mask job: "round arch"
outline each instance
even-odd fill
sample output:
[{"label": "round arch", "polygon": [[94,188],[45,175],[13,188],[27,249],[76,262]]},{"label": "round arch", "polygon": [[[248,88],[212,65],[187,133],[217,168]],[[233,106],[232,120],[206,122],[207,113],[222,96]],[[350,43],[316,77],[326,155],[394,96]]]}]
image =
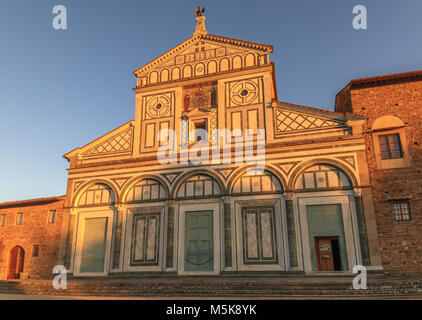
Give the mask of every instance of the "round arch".
[{"label": "round arch", "polygon": [[85,192],[91,187],[95,185],[104,185],[110,188],[114,197],[114,201],[111,201],[112,204],[119,202],[119,196],[117,190],[117,188],[112,181],[110,181],[102,179],[95,179],[97,180],[92,180],[85,183],[78,187],[75,193],[71,202],[71,207],[76,207],[80,206],[78,204],[80,199]]},{"label": "round arch", "polygon": [[358,182],[355,175],[352,170],[342,163],[334,160],[328,159],[314,159],[301,164],[293,171],[289,180],[288,186],[288,190],[291,191],[295,190],[296,181],[301,174],[307,169],[313,166],[318,165],[325,165],[332,166],[338,169],[344,173],[351,183],[353,188],[358,186]]},{"label": "round arch", "polygon": [[175,181],[174,186],[171,193],[171,199],[175,199],[177,198],[177,194],[179,190],[182,185],[186,180],[195,176],[207,176],[214,180],[219,185],[221,192],[221,196],[225,195],[226,193],[226,188],[225,188],[223,183],[220,178],[217,174],[211,171],[204,170],[198,169],[199,170],[195,170],[187,172],[183,174]]},{"label": "round arch", "polygon": [[[248,169],[253,167],[254,166],[251,165],[247,166],[241,167],[232,172],[229,176],[228,182],[227,185],[227,191],[231,193],[234,184],[246,171]],[[280,183],[282,190],[281,192],[285,192],[283,191],[286,190],[286,183],[284,178],[277,169],[271,166],[267,165],[265,165],[264,172],[270,173],[271,174],[277,178],[279,183]]]},{"label": "round arch", "polygon": [[19,279],[20,277],[20,273],[22,273],[24,269],[25,253],[25,251],[22,246],[16,245],[15,245],[8,251],[9,255],[9,258],[7,266],[7,278],[8,280],[15,279]]},{"label": "round arch", "polygon": [[404,125],[403,121],[397,117],[389,115],[385,115],[385,116],[378,117],[374,122],[371,128],[373,130],[379,130],[387,128],[403,127]]},{"label": "round arch", "polygon": [[[164,190],[166,194],[166,199],[168,199],[170,194],[170,190],[168,185],[164,179],[159,176],[146,174],[146,175],[137,176],[133,178],[126,182],[122,190],[121,195],[121,202],[125,203],[126,202],[127,202],[128,195],[131,191],[136,185],[144,180],[152,180],[157,182]],[[163,200],[165,199],[160,199]]]},{"label": "round arch", "polygon": [[[233,189],[236,183],[239,179],[243,177],[248,169],[253,169],[252,165],[248,166],[247,166],[236,169],[235,171],[230,174],[229,179],[227,186],[227,191],[231,194],[233,193]],[[276,191],[276,193],[283,193],[285,189],[285,181],[282,175],[274,168],[270,166],[266,165],[264,169],[264,173],[268,174],[276,179],[280,185],[280,191]]]}]

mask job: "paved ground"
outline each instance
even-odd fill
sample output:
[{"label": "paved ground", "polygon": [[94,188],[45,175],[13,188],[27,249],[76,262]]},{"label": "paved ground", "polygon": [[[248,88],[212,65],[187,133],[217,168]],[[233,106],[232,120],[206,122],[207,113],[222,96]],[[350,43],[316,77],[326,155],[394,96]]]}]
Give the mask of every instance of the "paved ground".
[{"label": "paved ground", "polygon": [[166,298],[160,297],[156,298],[146,297],[97,297],[77,296],[73,297],[65,296],[55,296],[35,295],[13,294],[0,294],[0,300],[335,300],[369,300],[367,299],[376,300],[422,300],[422,296],[405,296],[377,297],[317,297],[313,296],[309,297],[293,297],[291,296],[271,298],[267,297],[262,298],[262,297],[249,298],[241,297],[174,297]]}]

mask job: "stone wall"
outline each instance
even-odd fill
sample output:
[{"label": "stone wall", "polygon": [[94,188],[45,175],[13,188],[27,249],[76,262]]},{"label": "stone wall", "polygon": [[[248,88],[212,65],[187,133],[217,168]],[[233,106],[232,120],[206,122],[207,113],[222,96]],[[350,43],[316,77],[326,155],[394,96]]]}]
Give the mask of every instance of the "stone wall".
[{"label": "stone wall", "polygon": [[[0,215],[6,214],[6,219],[5,226],[0,226],[0,279],[6,279],[9,265],[10,250],[16,246],[22,247],[25,251],[23,272],[20,277],[21,279],[46,278],[51,278],[53,267],[58,264],[58,256],[61,230],[64,212],[63,206],[64,202],[64,197],[59,197],[55,198],[44,198],[37,201],[31,200],[0,204]],[[55,223],[48,223],[48,212],[51,210],[56,210],[56,214]],[[23,225],[16,225],[16,217],[17,213],[23,213]],[[38,257],[33,257],[33,245],[39,245],[39,253]]]},{"label": "stone wall", "polygon": [[[364,116],[368,119],[364,124],[365,139],[368,165],[373,194],[383,267],[386,274],[422,274],[422,113],[422,77],[404,78],[400,77],[374,82],[364,82],[353,81],[337,95],[336,104],[336,111],[343,112],[352,112],[358,115]],[[380,169],[377,165],[374,149],[373,134],[371,130],[374,121],[381,116],[395,116],[403,121],[405,138],[407,140],[408,156],[410,161],[409,166],[391,169]],[[410,205],[411,221],[395,221],[393,210],[393,200],[408,200]]]}]

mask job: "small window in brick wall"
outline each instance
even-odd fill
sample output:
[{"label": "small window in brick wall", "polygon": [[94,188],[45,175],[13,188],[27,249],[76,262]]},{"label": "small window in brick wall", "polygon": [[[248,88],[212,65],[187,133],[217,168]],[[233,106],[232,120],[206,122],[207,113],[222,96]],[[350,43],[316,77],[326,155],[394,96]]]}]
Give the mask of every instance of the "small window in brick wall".
[{"label": "small window in brick wall", "polygon": [[38,257],[39,255],[40,246],[38,245],[34,245],[32,249],[32,257]]},{"label": "small window in brick wall", "polygon": [[23,223],[23,213],[21,212],[19,213],[17,213],[16,218],[16,225],[22,225]]},{"label": "small window in brick wall", "polygon": [[399,134],[392,134],[388,135],[383,135],[379,136],[379,142],[382,160],[389,159],[399,158],[403,158],[403,153]]},{"label": "small window in brick wall", "polygon": [[48,213],[48,223],[50,224],[54,224],[56,219],[56,210],[50,210]]},{"label": "small window in brick wall", "polygon": [[1,214],[0,217],[0,226],[3,227],[5,226],[6,220],[6,214]]},{"label": "small window in brick wall", "polygon": [[410,206],[408,201],[400,201],[398,202],[394,202],[393,205],[393,212],[395,216],[395,220],[398,221],[406,221],[410,220]]}]

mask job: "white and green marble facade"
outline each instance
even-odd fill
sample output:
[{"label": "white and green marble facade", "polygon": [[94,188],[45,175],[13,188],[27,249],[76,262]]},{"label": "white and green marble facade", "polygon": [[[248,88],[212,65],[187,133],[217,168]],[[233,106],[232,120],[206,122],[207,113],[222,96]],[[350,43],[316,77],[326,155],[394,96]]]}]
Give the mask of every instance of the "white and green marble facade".
[{"label": "white and green marble facade", "polygon": [[[357,210],[362,206],[356,203],[360,197],[353,171],[344,169],[344,164],[337,166],[331,163],[312,163],[292,171],[290,179],[276,166],[267,166],[264,174],[248,175],[245,167],[219,166],[198,169],[186,168],[164,172],[143,174],[118,187],[112,179],[104,179],[82,185],[75,193],[67,227],[65,262],[69,272],[77,276],[90,275],[105,275],[127,273],[170,273],[182,275],[251,272],[315,272],[315,250],[311,247],[314,234],[323,235],[327,228],[322,227],[321,215],[312,216],[312,206],[333,206],[338,209],[340,222],[335,230],[328,230],[326,236],[331,236],[338,231],[341,240],[342,272],[350,273],[354,265],[370,260],[367,248],[365,222],[360,219],[365,215]],[[102,270],[84,272],[84,253],[89,242],[84,237],[84,231],[94,219],[105,218],[102,230],[96,229],[96,234],[104,235],[103,253],[104,261]],[[98,256],[90,258],[98,262]],[[99,241],[100,236],[90,242]],[[209,212],[211,219],[205,218]]]}]

